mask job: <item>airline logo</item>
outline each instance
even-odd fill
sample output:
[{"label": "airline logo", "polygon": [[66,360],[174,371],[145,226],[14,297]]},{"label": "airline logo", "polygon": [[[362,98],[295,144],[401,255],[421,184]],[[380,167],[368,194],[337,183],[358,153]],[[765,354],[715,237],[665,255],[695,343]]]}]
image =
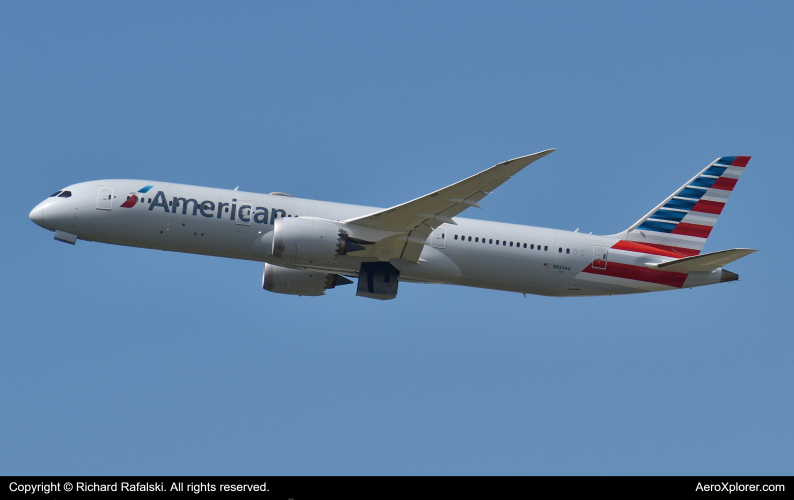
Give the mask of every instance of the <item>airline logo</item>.
[{"label": "airline logo", "polygon": [[677,259],[689,256],[699,255],[739,178],[750,160],[750,156],[728,156],[719,158],[673,194],[660,206],[628,232],[626,239],[619,241],[613,245],[608,265],[603,261],[596,261],[584,269],[583,273],[601,276],[601,280],[624,279],[678,288],[683,287],[688,277],[688,273],[666,271],[647,268],[631,254],[651,254]]},{"label": "airline logo", "polygon": [[[138,196],[135,192],[131,192],[127,197],[126,201],[119,206],[125,208],[130,208],[135,206],[139,200]],[[148,192],[153,186],[148,184],[136,192],[144,194]],[[143,198],[140,199],[143,200]]]},{"label": "airline logo", "polygon": [[136,206],[138,202],[149,204],[147,211],[153,212],[157,209],[162,209],[165,213],[198,216],[221,219],[225,213],[229,220],[244,224],[258,224],[273,225],[276,218],[288,216],[286,210],[279,208],[268,208],[257,206],[251,202],[240,202],[236,199],[232,199],[231,203],[219,201],[206,200],[200,202],[195,199],[175,196],[169,201],[164,192],[159,191],[147,201],[143,196],[138,197],[138,193],[145,194],[154,186],[146,186],[136,192],[131,192],[124,203],[120,207],[129,208]]},{"label": "airline logo", "polygon": [[751,158],[744,156],[722,157],[714,163],[639,226],[637,230],[646,230],[704,238],[708,237],[717,218],[723,209],[729,195],[734,188],[743,169]]},{"label": "airline logo", "polygon": [[738,180],[750,160],[750,156],[729,156],[719,158],[705,169],[696,177],[677,191],[661,206],[628,233],[627,241],[619,243],[631,251],[638,244],[658,249],[647,253],[666,255],[672,253],[681,257],[698,255],[714,226]]}]

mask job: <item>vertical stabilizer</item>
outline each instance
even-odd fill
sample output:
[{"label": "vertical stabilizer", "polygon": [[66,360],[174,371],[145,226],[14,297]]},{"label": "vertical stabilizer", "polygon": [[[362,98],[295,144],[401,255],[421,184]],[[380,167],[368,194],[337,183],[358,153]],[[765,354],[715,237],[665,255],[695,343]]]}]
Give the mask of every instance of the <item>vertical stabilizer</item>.
[{"label": "vertical stabilizer", "polygon": [[690,256],[699,254],[744,169],[750,160],[750,156],[726,156],[716,160],[623,233],[621,235],[623,240],[614,247],[624,246],[626,250],[630,250],[638,244],[655,249],[666,255]]}]

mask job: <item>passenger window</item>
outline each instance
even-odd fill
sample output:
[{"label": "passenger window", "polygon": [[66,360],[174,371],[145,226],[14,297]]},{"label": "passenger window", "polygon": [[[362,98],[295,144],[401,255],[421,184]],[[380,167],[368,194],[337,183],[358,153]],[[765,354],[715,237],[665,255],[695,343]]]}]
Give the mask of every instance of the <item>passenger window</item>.
[{"label": "passenger window", "polygon": [[496,245],[499,245],[499,241],[497,238],[496,243]]},{"label": "passenger window", "polygon": [[470,242],[472,241],[472,237],[470,235],[468,238],[469,243]]},{"label": "passenger window", "polygon": [[548,246],[544,246],[544,251],[548,251]]},{"label": "passenger window", "polygon": [[457,240],[458,239],[458,235],[455,235],[454,238],[454,240]]},{"label": "passenger window", "polygon": [[148,203],[151,203],[152,201],[152,199],[150,198],[148,198]]},{"label": "passenger window", "polygon": [[534,249],[534,244],[531,244],[530,247],[530,249]]},{"label": "passenger window", "polygon": [[489,244],[493,244],[493,239],[489,239]]},{"label": "passenger window", "polygon": [[559,253],[562,253],[562,249],[561,246],[558,250]]},{"label": "passenger window", "polygon": [[513,242],[511,240],[510,245],[511,248],[513,246]]},{"label": "passenger window", "polygon": [[475,242],[479,242],[479,238],[477,236],[475,239]]},{"label": "passenger window", "polygon": [[502,246],[506,246],[507,244],[507,242],[503,240],[502,242]]},{"label": "passenger window", "polygon": [[566,254],[570,254],[570,250],[568,247],[566,250]]},{"label": "passenger window", "polygon": [[527,244],[525,242],[523,245],[523,248],[527,248]]}]

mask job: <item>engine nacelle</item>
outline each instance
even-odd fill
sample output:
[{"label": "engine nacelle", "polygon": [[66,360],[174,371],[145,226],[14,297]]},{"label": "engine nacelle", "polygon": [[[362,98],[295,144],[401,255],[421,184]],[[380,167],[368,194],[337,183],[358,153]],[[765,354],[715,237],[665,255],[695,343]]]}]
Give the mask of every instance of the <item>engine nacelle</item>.
[{"label": "engine nacelle", "polygon": [[275,219],[273,241],[271,253],[274,257],[288,261],[311,262],[323,262],[334,261],[338,256],[359,250],[364,250],[365,247],[351,240],[344,229],[325,221],[316,219],[299,217]]},{"label": "engine nacelle", "polygon": [[340,275],[281,267],[265,263],[263,274],[263,289],[276,293],[295,295],[314,296],[325,295],[325,290],[353,282]]}]

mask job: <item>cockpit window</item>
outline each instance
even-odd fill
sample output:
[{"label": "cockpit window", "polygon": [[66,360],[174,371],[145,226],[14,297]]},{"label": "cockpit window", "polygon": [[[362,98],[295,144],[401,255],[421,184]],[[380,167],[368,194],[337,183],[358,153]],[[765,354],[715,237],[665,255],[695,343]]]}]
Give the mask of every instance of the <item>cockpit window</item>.
[{"label": "cockpit window", "polygon": [[55,197],[59,195],[62,191],[58,191],[53,194],[49,196],[51,197]]},{"label": "cockpit window", "polygon": [[69,191],[63,191],[57,196],[60,197],[66,198],[71,197],[72,193]]}]

